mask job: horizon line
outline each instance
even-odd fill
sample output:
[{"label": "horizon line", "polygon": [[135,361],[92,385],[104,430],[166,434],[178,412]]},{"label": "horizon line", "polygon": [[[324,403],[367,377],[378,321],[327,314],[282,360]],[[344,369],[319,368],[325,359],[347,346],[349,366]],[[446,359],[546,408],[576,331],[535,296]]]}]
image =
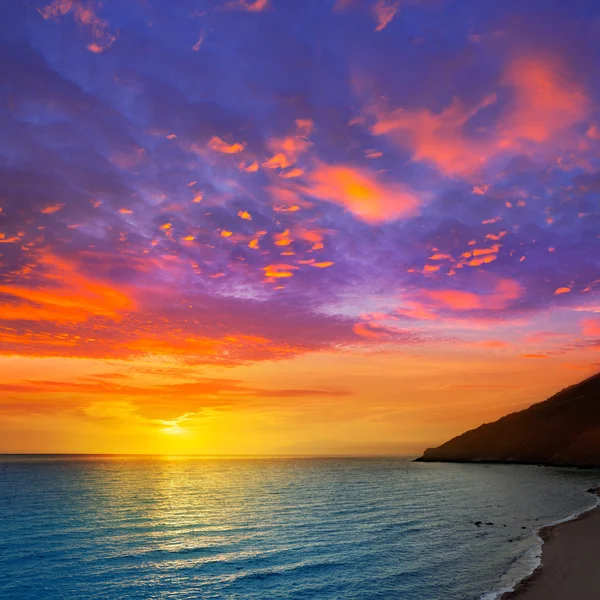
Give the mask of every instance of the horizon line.
[{"label": "horizon line", "polygon": [[42,453],[28,452],[0,452],[0,457],[74,457],[169,457],[198,458],[410,458],[417,455],[416,453],[400,454],[366,454],[322,453],[308,454],[297,453],[265,454],[220,454],[198,453],[58,453],[48,452]]}]

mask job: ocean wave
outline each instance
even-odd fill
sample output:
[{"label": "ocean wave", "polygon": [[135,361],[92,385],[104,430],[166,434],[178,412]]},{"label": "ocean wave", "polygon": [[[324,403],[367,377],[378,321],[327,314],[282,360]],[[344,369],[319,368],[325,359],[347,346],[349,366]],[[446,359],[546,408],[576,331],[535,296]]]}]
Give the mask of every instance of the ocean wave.
[{"label": "ocean wave", "polygon": [[540,526],[533,531],[534,544],[523,554],[514,561],[522,567],[522,573],[508,584],[504,584],[498,589],[486,592],[480,597],[480,600],[498,600],[505,594],[514,591],[518,585],[533,575],[535,571],[542,566],[542,558],[544,541],[540,533],[545,529],[553,527],[579,519],[584,515],[600,507],[600,495],[595,495],[593,505],[574,512],[566,517]]},{"label": "ocean wave", "polygon": [[241,572],[228,577],[228,581],[234,582],[254,580],[262,580],[270,578],[293,575],[303,572],[311,572],[327,570],[337,567],[344,567],[348,563],[341,561],[320,561],[311,563],[299,563],[294,565],[280,566],[259,571],[245,572]]}]

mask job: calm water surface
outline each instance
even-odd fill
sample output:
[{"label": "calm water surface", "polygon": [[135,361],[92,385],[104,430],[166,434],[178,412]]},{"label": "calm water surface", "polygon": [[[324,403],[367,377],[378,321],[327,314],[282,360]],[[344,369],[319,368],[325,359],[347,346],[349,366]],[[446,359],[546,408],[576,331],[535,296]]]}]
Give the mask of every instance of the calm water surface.
[{"label": "calm water surface", "polygon": [[584,490],[600,483],[600,472],[524,466],[425,464],[399,459],[217,459],[14,457],[0,457],[0,598],[9,600],[124,599],[365,600],[473,600],[524,575],[531,566],[531,549],[536,528],[593,505],[593,498]]}]

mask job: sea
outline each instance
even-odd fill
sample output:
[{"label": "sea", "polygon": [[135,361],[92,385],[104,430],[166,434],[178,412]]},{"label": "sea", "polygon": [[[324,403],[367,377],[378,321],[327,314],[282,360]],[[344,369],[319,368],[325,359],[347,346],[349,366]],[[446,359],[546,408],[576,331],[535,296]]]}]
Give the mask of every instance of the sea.
[{"label": "sea", "polygon": [[511,465],[415,463],[401,458],[242,458],[103,456],[0,456],[0,598],[4,600],[136,599],[337,600],[492,600],[530,573],[539,563],[541,540],[537,534],[541,526],[570,518],[594,506],[596,499],[585,490],[600,485],[600,471]]}]

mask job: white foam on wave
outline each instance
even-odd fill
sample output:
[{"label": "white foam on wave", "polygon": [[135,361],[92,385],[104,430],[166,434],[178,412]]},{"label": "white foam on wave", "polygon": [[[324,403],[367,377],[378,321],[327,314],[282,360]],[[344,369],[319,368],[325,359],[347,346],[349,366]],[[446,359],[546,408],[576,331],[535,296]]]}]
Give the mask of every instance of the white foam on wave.
[{"label": "white foam on wave", "polygon": [[593,505],[573,513],[566,517],[546,524],[539,527],[534,531],[534,544],[523,554],[515,561],[523,568],[523,574],[516,578],[511,582],[496,590],[485,592],[480,598],[480,600],[498,600],[503,594],[514,591],[517,586],[523,581],[529,577],[539,568],[542,563],[543,540],[540,534],[542,530],[548,527],[552,527],[575,520],[587,513],[600,507],[600,495],[597,494]]}]

